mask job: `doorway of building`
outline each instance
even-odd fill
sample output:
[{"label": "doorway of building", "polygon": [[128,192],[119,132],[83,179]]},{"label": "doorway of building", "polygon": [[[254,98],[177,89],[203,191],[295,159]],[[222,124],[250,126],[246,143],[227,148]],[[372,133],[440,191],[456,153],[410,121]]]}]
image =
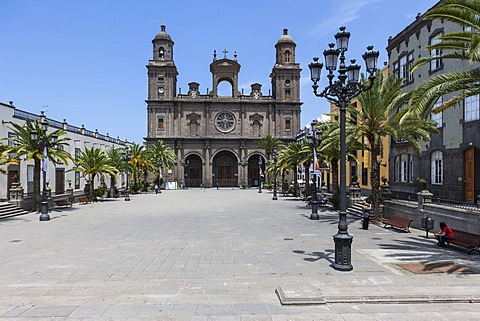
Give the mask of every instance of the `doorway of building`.
[{"label": "doorway of building", "polygon": [[213,185],[221,187],[231,187],[238,186],[238,165],[237,160],[234,154],[230,152],[226,151],[222,151],[215,155],[213,162]]},{"label": "doorway of building", "polygon": [[[265,164],[266,162],[264,158],[260,155],[253,155],[249,158],[248,163],[248,186],[251,187],[258,187],[260,182],[259,178],[260,176],[260,167],[259,162],[260,158],[262,161],[261,172],[264,176],[265,170]],[[264,179],[264,177],[261,178]]]},{"label": "doorway of building", "polygon": [[57,195],[65,193],[65,169],[62,168],[60,169],[57,168],[55,171],[55,194]]},{"label": "doorway of building", "polygon": [[475,200],[474,190],[475,180],[475,171],[474,152],[474,148],[470,148],[465,151],[464,156],[464,197],[465,201],[470,202],[474,202]]},{"label": "doorway of building", "polygon": [[201,158],[197,155],[191,155],[187,157],[187,162],[185,162],[189,165],[186,167],[185,176],[185,181],[186,187],[201,187],[203,178],[202,177],[202,162]]}]

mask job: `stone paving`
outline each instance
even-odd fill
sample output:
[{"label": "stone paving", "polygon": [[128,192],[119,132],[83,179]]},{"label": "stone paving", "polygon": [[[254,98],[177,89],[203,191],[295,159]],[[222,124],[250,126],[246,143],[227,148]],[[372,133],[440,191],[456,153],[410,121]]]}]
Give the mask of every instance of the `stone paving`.
[{"label": "stone paving", "polygon": [[[356,218],[350,218],[349,233],[353,235],[352,254],[353,271],[341,272],[330,268],[334,258],[333,236],[337,231],[337,213],[330,211],[321,212],[319,221],[308,220],[310,210],[302,201],[289,197],[279,197],[278,201],[271,200],[272,194],[268,191],[228,189],[189,189],[150,194],[133,195],[130,202],[119,199],[52,210],[50,222],[39,222],[35,213],[0,221],[0,320],[295,320],[479,320],[480,314],[480,254],[467,255],[463,250],[436,248],[434,240],[426,239],[424,231],[412,229],[411,234],[371,224],[368,230],[361,229],[361,222]],[[456,273],[413,274],[397,265],[411,262],[451,262],[469,268],[473,273]],[[303,295],[312,289],[321,293],[325,303],[310,305],[282,305],[276,292],[279,287]]]}]

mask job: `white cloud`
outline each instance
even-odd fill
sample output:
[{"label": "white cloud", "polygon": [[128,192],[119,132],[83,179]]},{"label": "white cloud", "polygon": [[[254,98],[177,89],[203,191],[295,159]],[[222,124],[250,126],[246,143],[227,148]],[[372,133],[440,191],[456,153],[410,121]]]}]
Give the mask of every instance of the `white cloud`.
[{"label": "white cloud", "polygon": [[347,0],[349,1],[344,1],[344,3],[338,6],[334,12],[331,12],[330,18],[324,20],[314,28],[310,33],[313,34],[323,36],[330,34],[339,27],[346,24],[359,18],[359,13],[365,6],[373,4],[384,0]]}]

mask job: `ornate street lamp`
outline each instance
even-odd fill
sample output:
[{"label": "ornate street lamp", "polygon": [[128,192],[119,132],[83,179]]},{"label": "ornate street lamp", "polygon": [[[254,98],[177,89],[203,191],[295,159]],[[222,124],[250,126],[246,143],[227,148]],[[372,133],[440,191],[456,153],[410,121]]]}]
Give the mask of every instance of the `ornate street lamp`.
[{"label": "ornate street lamp", "polygon": [[[40,221],[47,221],[51,219],[48,213],[48,197],[47,186],[46,173],[48,165],[48,147],[51,147],[47,139],[47,132],[49,125],[47,119],[42,111],[40,118],[40,122],[42,130],[42,138],[40,142],[39,146],[43,154],[41,164],[43,182],[41,202],[41,214],[39,218]],[[34,130],[30,133],[32,141],[36,141],[39,137],[39,133]],[[54,145],[58,137],[57,135],[52,135],[50,139]]]},{"label": "ornate street lamp", "polygon": [[[345,52],[348,48],[348,41],[350,37],[350,33],[345,31],[345,27],[340,27],[340,31],[335,36],[337,49],[334,44],[329,44],[329,49],[324,51],[325,63],[325,67],[328,72],[327,76],[329,83],[319,94],[317,91],[323,64],[318,62],[319,58],[315,57],[309,66],[313,83],[313,91],[316,96],[325,98],[330,102],[336,104],[340,110],[340,193],[338,233],[334,235],[335,249],[335,261],[332,265],[334,269],[342,271],[349,271],[353,269],[351,262],[351,245],[353,237],[348,234],[348,225],[346,216],[346,142],[345,121],[346,107],[349,102],[363,92],[371,89],[376,76],[378,56],[378,51],[373,51],[373,46],[367,47],[368,51],[362,56],[365,61],[369,83],[366,85],[359,81],[360,66],[356,65],[354,60],[351,61],[351,65],[347,67],[345,63]],[[338,58],[340,58],[337,79],[335,80],[334,72],[337,68],[337,64]]]},{"label": "ornate street lamp", "polygon": [[161,166],[162,168],[162,163],[160,158],[158,158],[157,163],[158,168],[159,172],[158,185],[158,193],[162,193],[161,190],[161,185],[162,173]]},{"label": "ornate street lamp", "polygon": [[189,165],[189,160],[185,160],[187,161],[181,163],[181,164],[184,168],[184,184],[183,188],[186,189],[188,189],[187,182],[188,176],[187,169]]},{"label": "ornate street lamp", "polygon": [[259,156],[259,162],[258,160],[259,168],[259,186],[258,193],[262,193],[262,177],[263,173],[262,171],[262,167],[263,161],[262,163],[262,158],[263,157]]},{"label": "ornate street lamp", "polygon": [[277,168],[278,154],[277,147],[274,147],[272,157],[273,157],[274,167],[274,178],[273,195],[272,200],[276,200],[278,199],[277,196]]},{"label": "ornate street lamp", "polygon": [[130,149],[128,145],[125,147],[124,156],[126,164],[126,188],[125,201],[130,201],[129,190],[129,169],[128,167],[130,159]]},{"label": "ornate street lamp", "polygon": [[308,142],[312,147],[313,155],[313,164],[312,179],[311,179],[313,186],[313,191],[311,203],[312,203],[312,212],[310,216],[310,220],[319,220],[318,208],[317,187],[317,176],[318,170],[316,169],[317,159],[316,149],[318,145],[318,142],[322,140],[322,131],[316,128],[317,120],[313,120],[311,123],[311,127],[309,132],[308,132],[306,137]]}]

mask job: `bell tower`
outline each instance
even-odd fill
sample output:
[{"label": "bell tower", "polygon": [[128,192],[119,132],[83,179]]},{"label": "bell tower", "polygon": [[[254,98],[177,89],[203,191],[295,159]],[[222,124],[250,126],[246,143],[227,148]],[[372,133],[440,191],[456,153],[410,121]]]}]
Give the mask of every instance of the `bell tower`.
[{"label": "bell tower", "polygon": [[295,51],[296,45],[290,35],[288,35],[288,29],[284,29],[283,34],[279,39],[275,45],[276,51],[276,62],[270,75],[272,83],[272,95],[277,101],[294,102],[300,102],[300,75],[301,69],[298,63],[295,62]]},{"label": "bell tower", "polygon": [[178,72],[173,59],[173,49],[174,43],[169,35],[166,31],[165,25],[161,25],[161,30],[152,41],[153,47],[153,56],[146,67],[148,70],[148,100],[172,100],[176,95],[177,78]]}]

